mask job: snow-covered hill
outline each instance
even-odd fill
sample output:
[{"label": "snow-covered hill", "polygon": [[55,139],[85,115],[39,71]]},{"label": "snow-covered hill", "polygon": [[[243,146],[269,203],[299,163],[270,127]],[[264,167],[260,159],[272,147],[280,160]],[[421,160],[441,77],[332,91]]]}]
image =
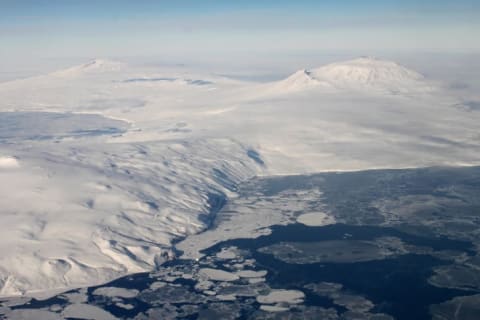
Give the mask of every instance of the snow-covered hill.
[{"label": "snow-covered hill", "polygon": [[281,82],[254,84],[227,80],[209,75],[180,73],[160,70],[138,70],[121,63],[97,60],[84,65],[42,76],[0,84],[0,230],[4,236],[0,249],[0,295],[17,295],[100,283],[128,273],[152,269],[167,257],[173,240],[199,232],[209,225],[209,210],[217,207],[222,196],[235,196],[235,185],[255,175],[292,174],[336,170],[413,167],[433,165],[467,165],[480,163],[480,142],[477,137],[480,113],[458,106],[462,102],[442,91],[431,91],[430,80],[393,62],[367,58],[361,58],[310,70],[303,70]]},{"label": "snow-covered hill", "polygon": [[104,73],[120,71],[128,66],[121,62],[110,60],[104,59],[100,59],[96,58],[84,64],[76,66],[66,69],[57,71],[52,73],[51,75],[58,76],[76,76],[89,74],[96,73]]},{"label": "snow-covered hill", "polygon": [[59,144],[55,145],[47,143],[11,150],[19,160],[8,157],[0,158],[0,175],[2,183],[0,202],[3,241],[0,245],[0,295],[5,296],[98,283],[129,273],[152,270],[168,258],[172,240],[200,232],[208,224],[210,210],[232,192],[231,186],[256,174],[257,166],[240,144],[228,140],[200,140],[196,141],[166,143],[156,142],[128,144],[120,143]]},{"label": "snow-covered hill", "polygon": [[391,61],[368,57],[364,57],[356,59],[342,62],[334,63],[315,69],[304,69],[297,72],[281,82],[277,85],[277,90],[283,90],[287,91],[296,90],[302,90],[314,88],[326,88],[347,89],[361,91],[381,91],[393,93],[402,92],[407,93],[432,90],[432,86],[427,83],[422,75],[416,72]]}]

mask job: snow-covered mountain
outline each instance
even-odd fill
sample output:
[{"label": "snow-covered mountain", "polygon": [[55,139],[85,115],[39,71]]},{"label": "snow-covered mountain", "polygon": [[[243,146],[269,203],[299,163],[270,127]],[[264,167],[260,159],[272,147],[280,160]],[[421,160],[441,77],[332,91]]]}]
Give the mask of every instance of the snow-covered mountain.
[{"label": "snow-covered mountain", "polygon": [[232,81],[201,74],[191,75],[160,70],[137,70],[121,63],[97,60],[48,75],[0,84],[0,224],[4,239],[0,246],[0,296],[17,295],[100,283],[128,273],[151,270],[164,260],[175,240],[204,230],[209,224],[209,211],[217,207],[220,196],[234,196],[236,185],[255,175],[292,174],[326,171],[413,167],[433,165],[480,164],[480,143],[478,139],[479,112],[457,107],[461,101],[445,92],[428,91],[430,80],[393,62],[368,57],[328,65],[317,69],[303,70],[280,82],[255,84]]},{"label": "snow-covered mountain", "polygon": [[391,61],[370,57],[362,57],[357,59],[342,62],[334,63],[314,69],[306,69],[300,70],[278,84],[277,89],[286,91],[312,89],[313,88],[327,88],[345,89],[361,91],[381,91],[394,93],[399,92],[424,91],[431,90],[431,86],[427,83],[422,75],[416,72]]},{"label": "snow-covered mountain", "polygon": [[97,58],[83,64],[62,70],[57,71],[51,74],[57,76],[75,76],[92,74],[105,73],[119,71],[127,67],[125,63],[120,62],[106,59],[101,59]]}]

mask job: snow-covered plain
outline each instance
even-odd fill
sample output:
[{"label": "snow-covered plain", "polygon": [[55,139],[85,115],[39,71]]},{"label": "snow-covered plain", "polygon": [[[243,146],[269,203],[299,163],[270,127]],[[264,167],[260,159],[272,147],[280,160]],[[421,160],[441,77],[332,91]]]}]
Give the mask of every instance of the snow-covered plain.
[{"label": "snow-covered plain", "polygon": [[337,170],[414,167],[436,165],[471,165],[480,163],[478,126],[480,114],[439,84],[393,62],[369,58],[361,58],[310,70],[302,70],[283,80],[270,83],[248,83],[210,75],[132,68],[123,63],[100,60],[41,76],[0,83],[0,224],[2,239],[0,246],[0,295],[7,296],[48,292],[103,282],[128,273],[151,270],[170,257],[172,240],[198,233],[208,227],[210,211],[219,205],[223,196],[235,196],[235,185],[256,175],[291,174]]}]

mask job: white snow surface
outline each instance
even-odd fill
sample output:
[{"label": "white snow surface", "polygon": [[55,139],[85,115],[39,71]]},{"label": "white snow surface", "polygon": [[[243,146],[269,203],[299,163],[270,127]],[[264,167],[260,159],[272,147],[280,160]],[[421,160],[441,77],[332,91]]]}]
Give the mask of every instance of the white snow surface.
[{"label": "white snow surface", "polygon": [[413,91],[417,92],[421,90],[428,91],[434,89],[425,81],[424,76],[392,61],[378,59],[371,57],[364,57],[344,62],[334,63],[315,69],[304,69],[297,72],[285,80],[281,82],[285,89],[293,89],[298,90],[318,87],[331,88],[350,89],[374,91],[379,90],[393,93],[398,92],[408,93]]},{"label": "white snow surface", "polygon": [[262,305],[261,304],[260,309],[267,312],[284,312],[289,310],[289,308],[278,306],[266,305]]},{"label": "white snow surface", "polygon": [[306,213],[301,215],[297,218],[297,222],[309,226],[324,226],[332,224],[335,224],[336,222],[334,217],[323,212],[309,212],[311,213]]},{"label": "white snow surface", "polygon": [[243,270],[235,272],[237,275],[242,278],[262,278],[266,276],[267,275],[267,271],[265,270],[258,271],[250,270]]},{"label": "white snow surface", "polygon": [[202,268],[199,272],[201,276],[205,277],[209,280],[218,281],[235,281],[239,279],[239,277],[237,274],[222,270],[218,269],[206,268]]},{"label": "white snow surface", "polygon": [[11,320],[29,320],[33,319],[38,320],[60,320],[68,318],[98,320],[114,320],[118,319],[108,312],[96,306],[85,304],[71,304],[65,308],[61,314],[42,309],[18,309],[7,312],[6,316]]},{"label": "white snow surface", "polygon": [[258,296],[256,299],[259,303],[264,304],[287,303],[291,304],[295,304],[302,303],[305,296],[303,292],[296,290],[289,290],[279,289],[277,290],[273,290],[267,294]]},{"label": "white snow surface", "polygon": [[95,295],[99,295],[109,297],[130,298],[136,297],[138,295],[139,291],[135,289],[129,289],[113,287],[101,287],[94,290],[93,293]]},{"label": "white snow surface", "polygon": [[[201,232],[209,225],[207,217],[212,207],[212,195],[235,196],[233,186],[256,175],[295,174],[325,171],[415,167],[435,165],[474,165],[480,163],[479,112],[460,107],[463,101],[419,74],[393,62],[370,58],[362,58],[299,72],[286,80],[270,83],[245,83],[216,76],[164,70],[136,69],[122,63],[97,59],[83,65],[45,75],[0,84],[0,132],[16,131],[23,134],[0,137],[0,223],[3,241],[0,245],[0,296],[13,296],[102,283],[130,273],[151,270],[166,259],[173,240]],[[110,132],[107,127],[77,131],[78,122],[73,135],[68,128],[78,114],[95,114],[125,122],[126,133]],[[56,118],[54,136],[35,137],[28,134],[49,126],[36,126],[36,112],[68,114],[68,122],[61,126],[62,117]],[[22,113],[23,128],[14,127],[2,112]],[[78,121],[87,121],[88,117],[78,117]]]},{"label": "white snow surface", "polygon": [[92,305],[84,304],[73,304],[66,307],[62,313],[63,318],[75,318],[82,319],[103,320],[114,320],[118,319],[108,312],[98,307]]}]

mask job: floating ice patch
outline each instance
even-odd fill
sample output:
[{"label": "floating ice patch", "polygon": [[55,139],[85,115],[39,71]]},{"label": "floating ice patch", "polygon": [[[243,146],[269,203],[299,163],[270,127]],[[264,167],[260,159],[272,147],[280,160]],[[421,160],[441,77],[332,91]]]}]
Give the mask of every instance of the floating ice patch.
[{"label": "floating ice patch", "polygon": [[282,303],[297,304],[302,303],[305,296],[303,292],[296,290],[285,290],[281,289],[279,290],[274,290],[270,292],[270,293],[266,295],[262,295],[257,297],[257,301],[262,304],[271,304]]},{"label": "floating ice patch", "polygon": [[97,289],[92,293],[95,295],[99,295],[109,297],[132,298],[135,297],[139,294],[138,290],[132,289],[131,290],[122,288],[112,287],[102,287]]},{"label": "floating ice patch", "polygon": [[88,300],[87,290],[84,288],[82,289],[81,289],[76,292],[75,292],[66,293],[60,296],[62,297],[60,298],[68,300],[70,303],[74,304],[78,304],[87,302]]},{"label": "floating ice patch", "polygon": [[239,276],[235,274],[225,271],[217,269],[205,268],[204,268],[200,270],[200,274],[204,276],[210,280],[217,281],[234,281],[239,279]]},{"label": "floating ice patch", "polygon": [[261,283],[266,281],[266,279],[264,278],[248,278],[248,283],[251,284],[256,284]]},{"label": "floating ice patch", "polygon": [[222,248],[222,250],[216,254],[216,256],[218,259],[227,260],[231,260],[237,258],[239,255],[238,248],[234,247],[230,247],[226,248]]},{"label": "floating ice patch", "polygon": [[278,306],[263,305],[259,308],[263,311],[270,312],[284,312],[289,310],[289,308]]},{"label": "floating ice patch", "polygon": [[307,226],[323,226],[337,223],[334,217],[322,212],[311,212],[313,213],[308,213],[300,215],[297,219],[297,222],[303,224]]},{"label": "floating ice patch", "polygon": [[118,302],[114,305],[116,306],[123,309],[127,310],[131,310],[135,308],[134,306],[130,304],[126,304],[119,302]]},{"label": "floating ice patch", "polygon": [[238,298],[234,295],[236,294],[229,294],[225,295],[217,295],[216,298],[221,301],[234,301]]},{"label": "floating ice patch", "polygon": [[236,273],[239,277],[244,278],[262,278],[266,276],[267,275],[267,271],[265,270],[258,271],[248,270],[241,270],[243,271],[239,271]]},{"label": "floating ice patch", "polygon": [[26,320],[30,319],[43,320],[59,320],[63,319],[63,317],[56,313],[45,310],[31,309],[17,309],[8,314],[8,319],[13,320]]},{"label": "floating ice patch", "polygon": [[88,319],[109,320],[113,320],[118,319],[108,312],[98,307],[92,305],[82,304],[74,304],[66,307],[62,314],[64,318],[71,318]]}]

